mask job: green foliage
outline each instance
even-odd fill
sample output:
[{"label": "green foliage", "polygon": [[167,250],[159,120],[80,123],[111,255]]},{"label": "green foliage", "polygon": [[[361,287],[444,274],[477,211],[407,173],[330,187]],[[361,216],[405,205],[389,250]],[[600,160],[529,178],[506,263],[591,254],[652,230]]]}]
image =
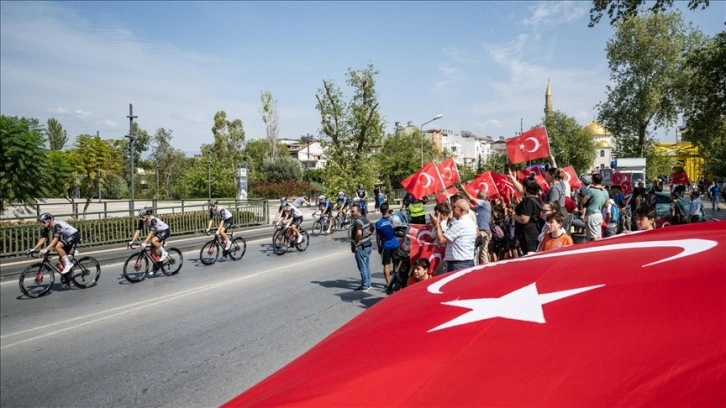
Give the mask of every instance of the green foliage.
[{"label": "green foliage", "polygon": [[479,174],[485,171],[494,171],[498,173],[503,173],[505,164],[508,163],[508,158],[506,154],[491,154],[485,162],[483,167],[483,171],[476,173]]},{"label": "green foliage", "polygon": [[688,80],[684,87],[683,101],[685,124],[685,130],[683,134],[683,140],[692,142],[697,146],[704,159],[705,170],[707,174],[726,176],[726,68],[726,31],[722,31],[705,42],[703,46],[693,50],[686,55],[686,67],[689,73]]},{"label": "green foliage", "polygon": [[702,42],[702,34],[690,26],[685,25],[679,12],[664,14],[650,14],[628,18],[617,24],[615,37],[607,42],[607,56],[609,64],[611,81],[614,85],[606,87],[608,96],[606,101],[598,105],[599,110],[598,119],[603,126],[612,132],[619,146],[632,152],[632,157],[641,157],[645,154],[649,129],[673,125],[677,119],[678,109],[678,90],[685,81],[683,50],[689,50]]},{"label": "green foliage", "polygon": [[110,173],[107,177],[105,181],[104,185],[102,189],[102,197],[105,199],[122,199],[130,197],[130,191],[129,186],[125,178],[118,174],[114,173]]},{"label": "green foliage", "polygon": [[[606,9],[610,20],[610,24],[614,24],[629,17],[637,16],[641,7],[645,4],[645,0],[593,0],[593,6],[590,11],[590,20],[589,27],[595,26],[600,20],[603,14]],[[673,0],[655,0],[652,6],[647,9],[654,13],[660,13],[673,6]],[[693,10],[699,7],[704,10],[709,4],[709,0],[689,0],[688,5],[689,9]]]},{"label": "green foliage", "polygon": [[589,170],[593,165],[596,151],[592,138],[576,120],[575,118],[571,117],[560,111],[555,111],[543,118],[542,122],[546,127],[550,143],[550,151],[554,155],[557,166],[564,167],[571,165],[579,173]]},{"label": "green foliage", "polygon": [[154,173],[158,170],[159,187],[159,191],[155,191],[156,189],[154,183],[154,198],[161,199],[168,199],[172,197],[172,192],[174,181],[182,176],[185,171],[186,158],[182,151],[171,146],[172,133],[171,129],[167,130],[163,128],[156,129],[153,139],[153,145],[151,157]]},{"label": "green foliage", "polygon": [[264,176],[263,181],[270,183],[278,183],[286,181],[302,181],[302,169],[299,161],[289,156],[275,158],[263,161],[262,172]]},{"label": "green foliage", "polygon": [[279,117],[277,109],[277,100],[273,99],[272,95],[270,91],[265,90],[261,92],[261,100],[262,106],[260,112],[262,115],[262,119],[266,126],[266,138],[269,148],[269,153],[268,158],[275,160],[278,155],[277,143],[278,145],[277,139],[279,131],[278,127]]},{"label": "green foliage", "polygon": [[476,174],[475,173],[474,169],[468,166],[458,166],[458,169],[461,180],[461,183],[464,184],[474,179]]},{"label": "green foliage", "polygon": [[57,119],[53,118],[49,118],[47,121],[47,125],[45,133],[48,139],[49,143],[50,150],[55,151],[61,151],[68,140],[68,135],[67,131],[63,129],[63,127]]},{"label": "green foliage", "polygon": [[339,88],[331,81],[323,80],[323,86],[316,94],[316,107],[321,115],[322,134],[328,138],[330,142],[324,143],[328,164],[325,173],[325,186],[332,192],[336,190],[352,191],[359,183],[371,186],[378,176],[377,161],[371,159],[369,152],[372,147],[380,144],[383,133],[383,120],[380,114],[375,87],[375,76],[379,73],[370,65],[362,70],[348,69],[346,84],[353,89],[353,94],[348,100]]},{"label": "green foliage", "polygon": [[672,173],[672,168],[671,159],[666,155],[657,153],[654,148],[653,144],[650,144],[645,155],[646,159],[646,180],[652,180],[662,175],[668,175]]},{"label": "green foliage", "polygon": [[377,153],[376,157],[380,171],[380,179],[387,185],[393,186],[396,188],[401,188],[401,181],[421,168],[421,146],[423,141],[424,157],[426,161],[435,160],[440,160],[442,157],[441,153],[437,150],[431,138],[424,135],[419,129],[413,128],[404,128],[384,139],[382,149]]},{"label": "green foliage", "polygon": [[48,159],[45,172],[51,183],[49,192],[49,197],[64,197],[68,198],[69,190],[68,192],[69,185],[68,181],[69,175],[73,173],[73,167],[71,161],[71,153],[58,150],[51,150],[48,155]]},{"label": "green foliage", "polygon": [[83,212],[87,210],[91,200],[98,195],[101,188],[109,174],[122,170],[118,167],[118,163],[115,159],[114,150],[111,142],[102,140],[99,136],[83,134],[77,137],[70,159],[73,170],[71,179],[72,181],[72,187],[78,187],[81,195],[86,200]]},{"label": "green foliage", "polygon": [[47,159],[47,151],[45,147],[45,137],[37,119],[21,117],[0,115],[0,212],[8,205],[33,205],[40,199],[47,197],[52,188],[52,180],[45,175],[44,167]]},{"label": "green foliage", "polygon": [[307,196],[312,189],[313,196],[319,192],[320,190],[304,181],[287,180],[275,183],[257,183],[250,185],[250,196],[253,197],[268,199],[273,199],[285,196],[291,197],[304,195]]}]

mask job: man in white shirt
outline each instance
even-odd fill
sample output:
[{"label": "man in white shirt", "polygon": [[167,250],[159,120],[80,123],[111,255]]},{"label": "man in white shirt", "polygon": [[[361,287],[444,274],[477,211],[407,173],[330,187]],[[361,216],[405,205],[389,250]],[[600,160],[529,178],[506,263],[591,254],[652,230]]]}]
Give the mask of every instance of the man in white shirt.
[{"label": "man in white shirt", "polygon": [[435,229],[437,242],[441,245],[446,245],[445,255],[445,259],[447,263],[447,272],[449,272],[474,266],[475,243],[478,232],[477,224],[468,216],[470,209],[469,201],[463,198],[460,198],[454,202],[452,209],[454,220],[450,227],[444,233],[439,220],[435,217],[430,217]]}]

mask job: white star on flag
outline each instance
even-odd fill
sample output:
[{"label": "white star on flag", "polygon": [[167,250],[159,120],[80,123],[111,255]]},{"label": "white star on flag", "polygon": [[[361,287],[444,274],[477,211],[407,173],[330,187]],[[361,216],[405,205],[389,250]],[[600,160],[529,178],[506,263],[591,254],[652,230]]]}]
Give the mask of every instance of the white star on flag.
[{"label": "white star on flag", "polygon": [[525,144],[521,143],[519,145],[520,150],[524,150],[524,145]]},{"label": "white star on flag", "polygon": [[537,290],[535,282],[529,285],[509,293],[499,298],[484,298],[443,302],[442,304],[470,309],[470,311],[432,329],[429,332],[497,317],[539,323],[546,323],[542,305],[587,291],[601,287],[606,285],[598,285],[544,294],[540,294]]}]

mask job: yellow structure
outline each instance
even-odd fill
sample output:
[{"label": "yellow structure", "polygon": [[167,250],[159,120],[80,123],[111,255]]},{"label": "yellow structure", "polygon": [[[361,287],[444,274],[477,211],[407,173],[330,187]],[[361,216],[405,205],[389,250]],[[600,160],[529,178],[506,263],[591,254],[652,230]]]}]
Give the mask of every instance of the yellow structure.
[{"label": "yellow structure", "polygon": [[698,148],[689,142],[680,142],[676,143],[656,143],[654,146],[656,153],[668,156],[672,167],[680,167],[684,169],[691,183],[695,183],[703,174],[702,168],[704,160],[700,155]]},{"label": "yellow structure", "polygon": [[613,146],[614,141],[611,133],[601,126],[597,121],[594,120],[583,128],[593,138],[593,142],[595,145],[595,159],[592,171],[610,168],[610,164],[612,160]]}]

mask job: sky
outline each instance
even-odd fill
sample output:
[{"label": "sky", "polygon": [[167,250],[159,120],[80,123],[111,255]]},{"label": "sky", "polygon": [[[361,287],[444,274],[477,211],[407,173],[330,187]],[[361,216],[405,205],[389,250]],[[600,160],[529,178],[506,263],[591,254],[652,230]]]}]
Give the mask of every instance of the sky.
[{"label": "sky", "polygon": [[[314,96],[324,80],[332,80],[348,96],[353,92],[345,83],[348,69],[363,69],[370,63],[378,70],[376,89],[387,132],[393,132],[395,122],[422,124],[441,113],[444,117],[425,126],[494,137],[509,137],[542,121],[545,90],[550,80],[554,108],[586,125],[597,116],[596,105],[605,100],[609,76],[605,47],[613,32],[606,15],[595,28],[588,28],[590,1],[342,2],[217,2],[131,1],[32,2],[2,1],[0,5],[0,112],[4,115],[34,117],[44,123],[52,116],[60,121],[73,141],[78,134],[99,132],[102,138],[120,138],[129,133],[129,103],[140,126],[151,134],[160,127],[173,130],[172,145],[188,154],[198,153],[202,144],[214,141],[211,131],[215,112],[225,110],[228,119],[242,119],[247,139],[265,138],[265,125],[262,120],[260,94],[267,89],[277,101],[280,138],[296,138],[306,134],[319,135],[321,126]],[[685,18],[709,36],[724,29],[726,2],[713,0],[706,10],[687,11],[686,2],[675,2]],[[661,141],[675,141],[675,128],[656,132]]]}]

